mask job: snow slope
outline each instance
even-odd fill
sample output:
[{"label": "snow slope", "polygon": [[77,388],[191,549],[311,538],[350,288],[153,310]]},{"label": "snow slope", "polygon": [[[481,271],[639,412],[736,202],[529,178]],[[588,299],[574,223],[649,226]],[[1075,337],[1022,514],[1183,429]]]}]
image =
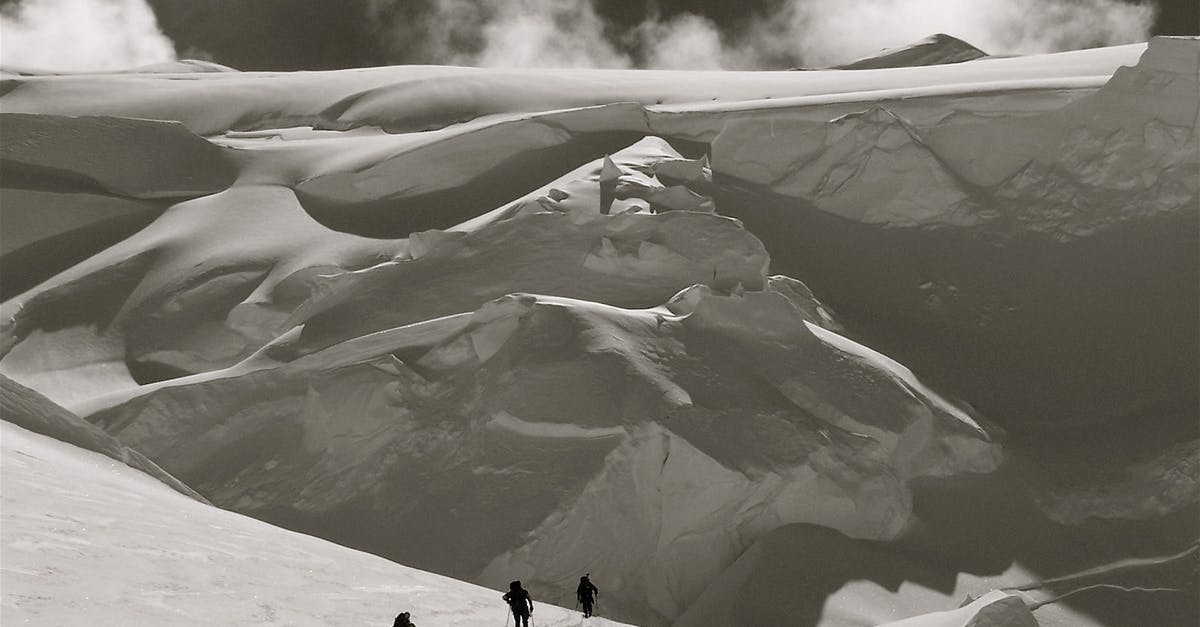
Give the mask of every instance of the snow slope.
[{"label": "snow slope", "polygon": [[203,497],[167,473],[140,453],[122,444],[115,438],[35,392],[0,375],[0,415],[5,420],[25,429],[108,456],[154,477],[178,492],[202,502],[208,503]]},{"label": "snow slope", "polygon": [[[224,506],[426,568],[495,586],[515,576],[542,585],[566,601],[580,567],[611,580],[609,607],[620,615],[673,617],[758,534],[784,522],[818,522],[860,537],[889,539],[905,527],[910,506],[905,482],[913,477],[989,471],[998,462],[999,449],[970,417],[922,386],[903,367],[814,324],[782,292],[770,291],[682,298],[664,310],[629,310],[559,297],[512,295],[486,304],[462,322],[419,323],[340,344],[279,364],[246,365],[218,378],[201,375],[155,386],[138,396],[108,396],[91,419],[166,464],[170,470]],[[400,538],[387,530],[409,528]]]},{"label": "snow slope", "polygon": [[[146,475],[103,456],[31,432],[4,421],[0,423],[3,471],[0,546],[3,550],[1,619],[5,624],[64,625],[84,623],[98,625],[389,625],[399,611],[410,611],[414,622],[423,627],[501,625],[507,609],[498,592],[396,564],[383,559],[191,500]],[[579,614],[539,602],[538,588],[532,588],[537,622],[544,625],[577,625]],[[602,617],[588,624],[618,625]]]},{"label": "snow slope", "polygon": [[[650,626],[685,618],[762,538],[791,523],[818,524],[866,541],[899,542],[931,523],[916,514],[914,485],[996,471],[1004,460],[994,419],[1031,453],[1042,434],[1116,433],[1141,456],[1113,456],[1115,484],[1045,489],[1035,460],[1026,463],[1042,509],[1080,530],[1094,518],[1167,524],[1196,510],[1196,484],[1172,475],[1156,482],[1141,479],[1158,468],[1186,468],[1195,449],[1197,280],[1196,40],[1159,38],[1145,45],[915,67],[797,72],[502,71],[418,66],[296,73],[153,71],[86,75],[7,75],[0,102],[5,130],[0,373],[87,418],[221,506],[422,568],[495,587],[519,576],[551,601],[567,602],[579,571],[591,571],[606,592],[605,611]],[[1080,541],[1048,553],[1074,565],[1085,562]],[[910,612],[944,610],[944,599],[923,596]],[[1114,546],[1124,552],[1145,527],[1133,526]],[[1145,498],[1162,485],[1169,497]]]}]

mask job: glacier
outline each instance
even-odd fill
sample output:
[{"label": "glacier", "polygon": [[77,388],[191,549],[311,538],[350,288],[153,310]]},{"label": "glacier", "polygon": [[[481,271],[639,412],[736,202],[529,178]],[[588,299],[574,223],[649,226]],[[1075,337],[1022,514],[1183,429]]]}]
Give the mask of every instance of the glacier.
[{"label": "glacier", "polygon": [[[1104,624],[1130,617],[1131,595],[1152,594],[1162,621],[1194,610],[1194,574],[1185,574],[1200,500],[1196,406],[1200,202],[1197,39],[1158,37],[1144,44],[1021,57],[953,56],[924,65],[921,46],[845,69],[781,72],[560,71],[404,66],[301,73],[246,72],[187,63],[120,73],[67,74],[5,73],[1,97],[0,398],[5,404],[5,554],[37,564],[27,542],[57,543],[45,520],[21,514],[62,499],[100,526],[88,552],[99,560],[121,542],[63,474],[109,462],[20,428],[107,454],[125,481],[140,469],[155,477],[156,516],[176,507],[238,528],[245,553],[255,536],[367,567],[370,578],[412,580],[461,606],[432,624],[479,624],[483,592],[521,578],[539,601],[569,607],[576,577],[589,570],[602,585],[601,614],[634,625],[751,624]],[[802,606],[770,609],[815,553],[856,566],[873,585],[816,576]],[[28,573],[5,570],[5,621],[77,617],[34,598]],[[135,610],[146,620],[194,623],[180,596]],[[1150,586],[1089,576],[1135,556]],[[254,620],[256,608],[229,606],[226,621]],[[52,467],[18,458],[19,450],[56,459]],[[38,480],[58,485],[55,500],[30,488]],[[296,614],[286,620],[319,625],[330,617]],[[143,552],[148,569],[168,558]]]}]

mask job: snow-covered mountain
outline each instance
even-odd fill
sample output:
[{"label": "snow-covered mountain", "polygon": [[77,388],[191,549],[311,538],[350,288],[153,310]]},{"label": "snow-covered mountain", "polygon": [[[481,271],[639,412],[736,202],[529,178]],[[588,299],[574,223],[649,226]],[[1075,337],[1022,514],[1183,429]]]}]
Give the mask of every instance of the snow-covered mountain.
[{"label": "snow-covered mountain", "polygon": [[[398,612],[409,611],[417,625],[471,626],[501,624],[508,610],[498,592],[407,567],[313,537],[295,533],[191,499],[143,473],[96,453],[12,424],[18,420],[31,427],[63,426],[62,411],[43,399],[21,406],[5,403],[0,433],[3,461],[3,601],[0,618],[5,624],[64,625],[83,622],[100,625],[389,625]],[[578,625],[577,613],[536,601],[534,615],[540,625]],[[32,398],[6,381],[1,388],[7,401]],[[592,623],[615,626],[619,623],[598,619]],[[76,424],[76,431],[86,431],[86,425]]]},{"label": "snow-covered mountain", "polygon": [[[1197,82],[1200,42],[1158,37],[1146,45],[893,68],[784,72],[558,71],[407,66],[305,73],[245,73],[199,65],[110,74],[6,75],[3,96],[0,370],[18,397],[87,417],[106,448],[226,509],[416,567],[494,588],[520,578],[547,602],[570,606],[577,576],[590,571],[604,589],[603,615],[641,625],[700,624],[717,614],[734,624],[865,624],[953,608],[949,595],[984,596],[944,622],[1000,613],[1015,620],[1123,620],[1123,602],[1083,609],[1029,594],[984,595],[991,588],[1062,576],[1126,559],[1178,555],[1194,537],[1200,489],[1188,473],[1200,457],[1196,428],[1198,229]],[[812,545],[905,547],[907,563],[884,549],[862,563],[941,581],[968,572],[972,583],[914,595],[894,587],[861,592],[824,581],[801,596],[827,607],[770,612],[771,595],[743,588],[805,560],[787,551]],[[983,504],[1003,501],[1033,520],[983,561],[961,558],[971,544],[946,531],[948,549],[931,539],[960,519],[991,534],[1001,525]],[[56,467],[95,461],[6,426],[21,448],[55,451]],[[5,551],[45,529],[9,526],[8,511],[34,497],[6,490]],[[1061,555],[1040,560],[1015,547],[1041,536],[1062,541]],[[69,616],[7,596],[6,617]],[[977,516],[932,505],[950,498],[979,501]],[[1195,590],[1195,577],[1169,572],[1170,587]],[[377,559],[379,578],[401,568]],[[1101,536],[1112,549],[1088,549]]]}]

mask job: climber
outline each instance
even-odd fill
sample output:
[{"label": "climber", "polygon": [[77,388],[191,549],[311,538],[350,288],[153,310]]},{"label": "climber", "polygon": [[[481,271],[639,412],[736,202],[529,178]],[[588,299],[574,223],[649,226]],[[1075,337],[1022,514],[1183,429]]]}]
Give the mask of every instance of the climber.
[{"label": "climber", "polygon": [[529,627],[530,616],[533,611],[533,605],[530,593],[521,587],[520,581],[514,581],[510,583],[510,591],[502,596],[503,600],[507,602],[515,618],[515,627]]},{"label": "climber", "polygon": [[580,578],[580,582],[577,588],[577,596],[579,603],[583,606],[584,617],[591,617],[593,606],[595,602],[595,596],[598,596],[598,589],[589,580],[590,572]]},{"label": "climber", "polygon": [[410,620],[410,612],[401,612],[396,618],[394,622],[393,627],[416,627]]}]

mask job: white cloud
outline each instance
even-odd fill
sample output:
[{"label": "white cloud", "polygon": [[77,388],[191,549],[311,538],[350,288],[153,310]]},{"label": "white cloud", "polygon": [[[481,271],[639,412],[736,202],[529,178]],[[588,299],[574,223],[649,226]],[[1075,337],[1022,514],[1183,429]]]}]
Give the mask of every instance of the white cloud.
[{"label": "white cloud", "polygon": [[[1120,0],[790,0],[773,14],[760,17],[734,36],[703,16],[685,13],[666,20],[650,17],[631,32],[619,33],[597,13],[591,0],[436,0],[415,29],[411,18],[390,27],[396,38],[423,38],[424,62],[513,67],[645,67],[675,69],[756,68],[801,65],[813,67],[849,62],[886,48],[907,45],[939,31],[961,38],[992,54],[1040,53],[1147,40],[1155,12],[1149,4],[1129,4]],[[374,5],[390,5],[401,0],[375,0]]]},{"label": "white cloud", "polygon": [[691,14],[683,14],[667,21],[648,20],[639,27],[639,42],[645,57],[644,66],[659,69],[720,69],[729,63],[737,52],[724,46],[716,26],[709,19]]},{"label": "white cloud", "polygon": [[1050,52],[1147,40],[1155,11],[1148,5],[1128,4],[1119,0],[879,0],[792,0],[780,14],[762,22],[753,31],[755,39],[746,44],[763,52],[791,52],[811,66],[842,63],[873,54],[884,48],[906,45],[933,33],[946,33],[964,40],[992,54],[1017,54]]},{"label": "white cloud", "polygon": [[604,36],[604,23],[588,0],[490,0],[495,10],[494,16],[483,28],[483,49],[476,59],[478,65],[494,67],[626,67],[630,65],[630,57],[619,52],[614,44]]},{"label": "white cloud", "polygon": [[51,70],[91,71],[121,69],[173,60],[175,56],[172,42],[159,31],[154,13],[144,0],[26,0],[0,14],[0,63],[6,66]]}]

